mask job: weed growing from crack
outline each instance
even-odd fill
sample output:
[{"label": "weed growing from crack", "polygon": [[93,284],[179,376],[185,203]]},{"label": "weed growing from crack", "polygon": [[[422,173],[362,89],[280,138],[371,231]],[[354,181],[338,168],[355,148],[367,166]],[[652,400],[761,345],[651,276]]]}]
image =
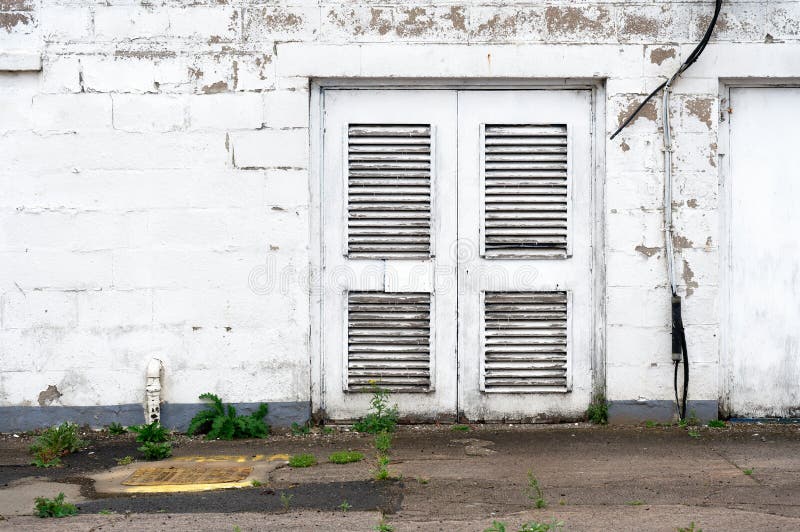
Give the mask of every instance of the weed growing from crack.
[{"label": "weed growing from crack", "polygon": [[108,427],[109,434],[114,435],[121,435],[127,433],[127,429],[119,423],[113,421]]},{"label": "weed growing from crack", "polygon": [[398,409],[396,405],[389,407],[390,392],[376,385],[371,389],[373,394],[370,403],[370,412],[362,419],[353,425],[355,431],[376,434],[384,432],[392,432],[395,430],[398,418]]},{"label": "weed growing from crack", "polygon": [[352,507],[351,503],[350,505],[347,500],[344,500],[338,507],[340,511],[346,512],[352,508]]},{"label": "weed growing from crack", "polygon": [[134,458],[133,457],[128,455],[122,458],[117,458],[116,461],[117,465],[121,466],[128,465],[134,462]]},{"label": "weed growing from crack", "polygon": [[314,455],[310,454],[300,454],[291,456],[289,460],[288,465],[293,468],[301,468],[310,467],[317,464],[317,461]]},{"label": "weed growing from crack", "polygon": [[264,484],[262,482],[256,479],[254,479],[251,481],[251,485],[254,487],[260,487]]},{"label": "weed growing from crack", "polygon": [[136,442],[141,443],[158,443],[167,442],[170,437],[170,432],[157,421],[155,421],[149,424],[135,425],[128,428],[132,431],[137,434],[136,438]]},{"label": "weed growing from crack", "polygon": [[544,497],[542,489],[536,476],[529,470],[527,474],[528,482],[525,491],[526,496],[533,501],[536,508],[539,509],[547,508],[547,503]]},{"label": "weed growing from crack", "polygon": [[301,436],[310,434],[310,428],[308,423],[301,425],[293,421],[290,428],[291,434],[297,436]]},{"label": "weed growing from crack", "polygon": [[640,506],[645,504],[644,501],[638,500],[633,500],[626,502],[627,505],[632,506]]},{"label": "weed growing from crack", "polygon": [[288,512],[290,508],[291,502],[294,496],[293,494],[288,494],[282,491],[279,496],[280,498],[281,504],[285,512]]},{"label": "weed growing from crack", "polygon": [[362,461],[364,457],[362,453],[355,451],[339,451],[331,454],[328,459],[330,463],[340,464],[344,464]]},{"label": "weed growing from crack", "polygon": [[531,521],[523,524],[519,530],[519,532],[540,532],[559,531],[563,529],[564,525],[563,521],[558,521],[554,518],[549,522],[545,522]]},{"label": "weed growing from crack", "polygon": [[747,476],[751,476],[753,473],[753,469],[744,469],[743,472],[743,474]]},{"label": "weed growing from crack", "polygon": [[36,497],[35,502],[34,515],[43,518],[47,518],[51,517],[58,518],[71,516],[77,514],[78,510],[75,505],[65,502],[65,494],[61,491],[54,499],[50,499],[41,497]]},{"label": "weed growing from crack", "polygon": [[727,426],[726,425],[725,421],[721,420],[710,420],[707,425],[711,428],[724,428]]},{"label": "weed growing from crack", "polygon": [[30,452],[34,455],[33,465],[40,467],[51,467],[60,465],[62,456],[82,449],[87,446],[88,442],[79,438],[76,424],[70,422],[66,422],[56,426],[50,427],[42,432],[30,447]]},{"label": "weed growing from crack", "polygon": [[689,430],[688,433],[689,436],[696,439],[700,438],[701,436],[700,432],[695,430]]},{"label": "weed growing from crack", "polygon": [[696,527],[695,523],[691,522],[689,526],[685,528],[679,527],[677,529],[678,532],[702,532],[702,529]]},{"label": "weed growing from crack", "polygon": [[268,404],[260,404],[257,410],[249,415],[237,415],[236,410],[231,404],[225,406],[217,395],[210,393],[204,393],[198,398],[212,402],[209,406],[194,416],[186,433],[190,435],[206,433],[206,439],[214,439],[229,440],[243,438],[265,438],[269,432],[269,426],[263,421],[268,412]]},{"label": "weed growing from crack", "polygon": [[117,513],[109,509],[101,509],[98,513],[98,514],[103,515],[112,515]]},{"label": "weed growing from crack", "polygon": [[145,442],[143,445],[137,448],[144,456],[146,460],[154,461],[155,460],[161,460],[167,458],[172,455],[172,445],[168,442]]},{"label": "weed growing from crack", "polygon": [[460,432],[467,432],[471,429],[468,425],[456,424],[451,426],[451,430],[453,431]]},{"label": "weed growing from crack", "polygon": [[390,433],[384,432],[375,435],[376,458],[377,462],[376,469],[372,471],[375,479],[380,481],[390,479],[391,476],[388,470],[388,465],[390,461],[389,454],[391,447],[392,438]]},{"label": "weed growing from crack", "polygon": [[605,425],[608,421],[608,404],[606,398],[602,395],[596,396],[588,407],[586,412],[586,416],[589,421],[595,424]]}]

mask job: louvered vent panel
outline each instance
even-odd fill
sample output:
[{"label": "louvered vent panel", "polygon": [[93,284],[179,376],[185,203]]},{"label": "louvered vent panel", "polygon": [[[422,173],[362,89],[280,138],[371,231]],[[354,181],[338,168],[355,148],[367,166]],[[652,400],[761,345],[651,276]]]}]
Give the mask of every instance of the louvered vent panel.
[{"label": "louvered vent panel", "polygon": [[567,256],[567,186],[568,172],[567,125],[486,125],[484,152],[485,233],[484,240],[486,256],[503,257],[563,258]]},{"label": "louvered vent panel", "polygon": [[424,392],[430,390],[430,314],[431,296],[427,293],[350,292],[348,298],[348,391],[371,391],[374,384],[396,392]]},{"label": "louvered vent panel", "polygon": [[567,390],[567,293],[562,291],[549,292],[486,292],[484,302],[484,333],[485,337],[484,356],[484,389],[488,392],[542,392]]},{"label": "louvered vent panel", "polygon": [[348,126],[348,257],[353,258],[390,259],[423,259],[430,257],[431,199],[431,125],[379,125],[353,124]]}]

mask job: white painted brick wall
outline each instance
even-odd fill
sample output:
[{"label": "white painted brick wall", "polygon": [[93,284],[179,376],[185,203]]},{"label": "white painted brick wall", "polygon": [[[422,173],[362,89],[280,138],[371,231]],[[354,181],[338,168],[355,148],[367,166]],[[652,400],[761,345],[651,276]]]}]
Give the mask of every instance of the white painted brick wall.
[{"label": "white painted brick wall", "polygon": [[[6,0],[0,3],[0,52],[42,52],[42,72],[0,72],[0,188],[0,405],[35,405],[40,391],[56,384],[63,405],[121,404],[141,402],[144,367],[154,355],[166,363],[165,400],[195,403],[198,393],[213,391],[232,401],[309,401],[310,395],[309,299],[306,285],[311,254],[309,96],[310,78],[592,78],[605,80],[606,130],[613,131],[632,108],[689,54],[709,18],[710,2],[690,1],[499,3],[486,1],[361,3],[306,0],[286,4],[236,0],[230,3],[166,1],[152,6],[115,2]],[[675,86],[672,120],[675,136],[675,219],[679,281],[693,361],[691,399],[719,398],[719,107],[717,96],[720,78],[752,76],[800,78],[800,1],[725,2],[720,26],[704,56]],[[606,293],[607,394],[611,400],[672,399],[668,296],[663,245],[661,111],[656,103],[614,141],[599,142],[605,153]],[[263,271],[285,272],[266,279]]]}]

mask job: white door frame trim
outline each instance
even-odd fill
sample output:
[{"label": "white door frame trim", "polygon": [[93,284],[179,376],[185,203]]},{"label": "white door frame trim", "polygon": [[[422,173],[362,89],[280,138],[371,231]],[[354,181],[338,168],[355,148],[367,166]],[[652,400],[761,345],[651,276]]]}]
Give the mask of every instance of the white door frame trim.
[{"label": "white door frame trim", "polygon": [[605,294],[606,280],[605,239],[605,157],[607,140],[606,121],[606,92],[604,79],[581,78],[569,79],[533,79],[517,78],[495,79],[475,78],[463,79],[445,78],[441,79],[423,78],[320,78],[310,80],[310,144],[309,148],[310,240],[309,300],[310,318],[309,336],[311,413],[316,418],[326,418],[326,409],[322,375],[324,370],[323,345],[322,291],[317,285],[322,278],[323,244],[321,231],[322,217],[323,118],[325,91],[331,89],[385,89],[406,90],[417,89],[464,90],[528,90],[585,89],[591,91],[592,107],[592,197],[592,217],[597,223],[593,224],[592,246],[593,304],[593,344],[592,365],[594,395],[604,395],[606,387],[606,329]]}]

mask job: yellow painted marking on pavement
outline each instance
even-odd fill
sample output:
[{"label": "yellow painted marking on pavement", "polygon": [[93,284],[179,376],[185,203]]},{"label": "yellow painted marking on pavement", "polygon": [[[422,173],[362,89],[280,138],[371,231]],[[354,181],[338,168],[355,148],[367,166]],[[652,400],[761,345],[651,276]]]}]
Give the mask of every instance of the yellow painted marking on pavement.
[{"label": "yellow painted marking on pavement", "polygon": [[252,481],[244,481],[229,483],[205,484],[177,485],[147,486],[142,486],[126,487],[124,493],[162,493],[185,492],[192,492],[205,491],[229,488],[237,488],[248,487],[252,485]]},{"label": "yellow painted marking on pavement", "polygon": [[275,455],[271,455],[268,459],[268,461],[275,461],[282,460],[287,461],[290,459],[290,455],[286,454],[273,454]]}]

